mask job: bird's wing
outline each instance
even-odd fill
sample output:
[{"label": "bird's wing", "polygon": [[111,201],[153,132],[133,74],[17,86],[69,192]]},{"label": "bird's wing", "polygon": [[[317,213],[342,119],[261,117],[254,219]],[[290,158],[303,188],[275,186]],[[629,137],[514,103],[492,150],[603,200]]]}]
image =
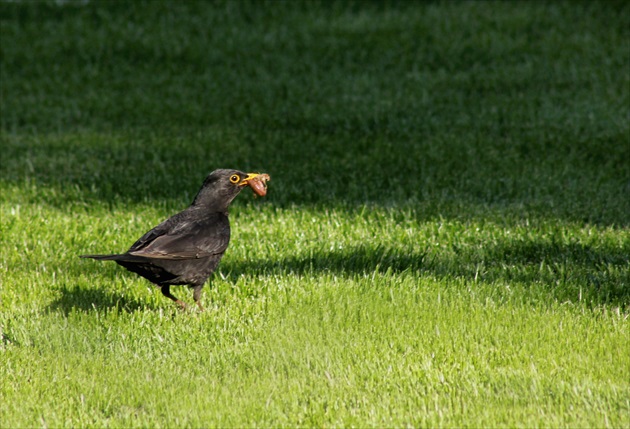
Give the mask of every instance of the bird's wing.
[{"label": "bird's wing", "polygon": [[127,253],[131,255],[150,258],[175,260],[199,258],[222,253],[227,249],[230,236],[230,230],[228,217],[221,213],[203,214],[201,218],[199,212],[183,212],[169,219],[148,232],[135,243]]}]

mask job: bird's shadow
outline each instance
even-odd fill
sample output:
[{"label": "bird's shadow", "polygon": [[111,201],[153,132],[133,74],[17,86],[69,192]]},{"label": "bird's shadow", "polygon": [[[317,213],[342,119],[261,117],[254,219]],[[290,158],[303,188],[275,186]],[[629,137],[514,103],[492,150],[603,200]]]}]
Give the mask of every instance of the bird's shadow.
[{"label": "bird's shadow", "polygon": [[89,312],[103,310],[115,310],[120,313],[133,313],[138,311],[153,310],[158,308],[149,301],[142,301],[129,296],[97,289],[87,289],[80,287],[70,287],[64,286],[59,291],[61,295],[48,305],[47,310],[51,312],[60,312],[67,315],[73,312]]}]

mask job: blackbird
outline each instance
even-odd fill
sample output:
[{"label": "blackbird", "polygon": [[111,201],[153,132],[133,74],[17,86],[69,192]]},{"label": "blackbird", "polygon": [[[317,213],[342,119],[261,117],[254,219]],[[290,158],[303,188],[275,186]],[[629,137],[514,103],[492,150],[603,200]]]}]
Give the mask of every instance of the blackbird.
[{"label": "blackbird", "polygon": [[170,285],[187,285],[193,289],[193,299],[202,312],[204,310],[200,302],[201,291],[206,281],[215,270],[228,246],[230,238],[230,226],[228,216],[228,207],[245,186],[250,186],[255,193],[260,196],[266,195],[266,182],[270,179],[268,174],[246,173],[231,169],[218,169],[208,175],[192,203],[188,208],[164,221],[138,239],[125,253],[102,255],[83,255],[79,257],[100,260],[113,260],[127,269],[140,275],[161,288],[161,293],[185,309],[185,304],[170,292]]}]

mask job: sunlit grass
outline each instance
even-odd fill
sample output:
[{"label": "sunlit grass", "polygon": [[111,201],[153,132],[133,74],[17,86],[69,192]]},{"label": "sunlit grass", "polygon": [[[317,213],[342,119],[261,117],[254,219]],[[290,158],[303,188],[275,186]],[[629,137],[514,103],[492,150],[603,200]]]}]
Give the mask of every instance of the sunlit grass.
[{"label": "sunlit grass", "polygon": [[[168,424],[197,426],[209,421],[216,425],[448,425],[555,425],[623,425],[628,387],[627,343],[628,333],[627,307],[601,304],[628,281],[628,232],[535,220],[525,227],[519,219],[440,221],[420,219],[417,212],[368,209],[362,211],[259,208],[252,202],[233,211],[234,238],[220,272],[203,292],[207,313],[180,313],[154,287],[114,266],[79,260],[71,249],[115,251],[159,219],[160,212],[147,206],[67,216],[50,209],[36,209],[33,217],[22,215],[6,232],[15,244],[35,234],[39,239],[20,251],[4,248],[3,309],[4,394],[22,400],[6,402],[2,412],[17,425],[40,424],[117,425]],[[51,219],[42,226],[24,227],[36,217]],[[190,293],[183,287],[177,295],[190,302]]]}]

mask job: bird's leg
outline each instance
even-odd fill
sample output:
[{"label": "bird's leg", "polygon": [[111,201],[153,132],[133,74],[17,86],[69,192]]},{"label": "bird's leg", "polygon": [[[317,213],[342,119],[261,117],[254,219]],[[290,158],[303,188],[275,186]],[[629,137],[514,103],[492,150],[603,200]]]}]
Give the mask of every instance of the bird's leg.
[{"label": "bird's leg", "polygon": [[196,285],[193,290],[193,297],[195,302],[201,311],[203,312],[204,310],[203,306],[202,306],[200,301],[201,295],[201,291],[203,287],[203,283],[202,285]]},{"label": "bird's leg", "polygon": [[170,286],[168,285],[163,285],[165,286],[161,286],[161,291],[164,296],[170,299],[180,306],[181,309],[186,309],[186,304],[182,301],[180,300],[170,293]]}]

